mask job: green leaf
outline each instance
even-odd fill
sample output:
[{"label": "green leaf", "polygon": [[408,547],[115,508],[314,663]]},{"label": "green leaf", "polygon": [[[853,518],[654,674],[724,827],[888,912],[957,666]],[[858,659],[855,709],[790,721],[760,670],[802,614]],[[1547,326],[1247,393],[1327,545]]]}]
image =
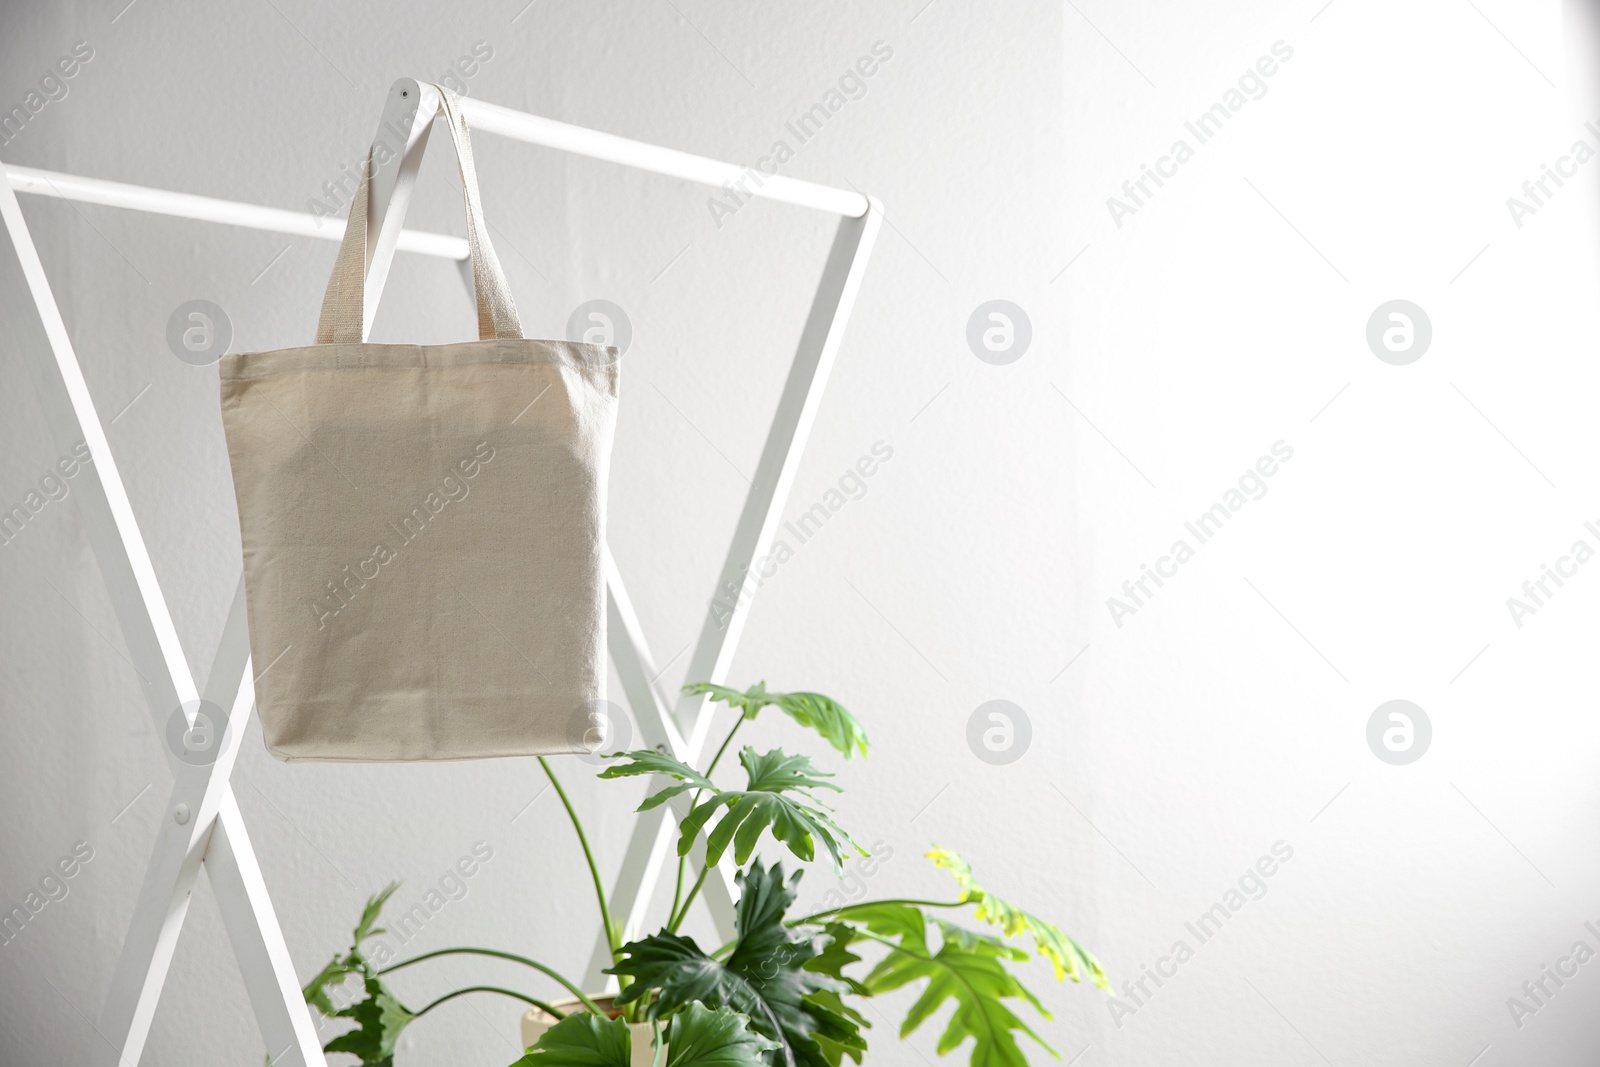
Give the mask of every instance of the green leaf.
[{"label": "green leaf", "polygon": [[717,790],[712,782],[692,767],[665,753],[652,749],[645,749],[618,754],[629,762],[610,765],[597,777],[609,779],[646,775],[662,775],[676,779],[679,783],[648,797],[636,811],[649,810],[690,789]]},{"label": "green leaf", "polygon": [[650,1005],[650,1017],[655,1017],[670,1009],[697,999],[709,1004],[726,1004],[735,1002],[741,984],[737,975],[724,972],[720,964],[710,960],[692,938],[662,930],[656,934],[624,945],[620,951],[622,958],[604,973],[631,977],[631,982],[623,986],[618,1001],[619,1005],[637,1000],[654,990],[659,990],[660,998]]},{"label": "green leaf", "polygon": [[864,759],[868,751],[868,738],[859,721],[839,703],[822,694],[807,692],[773,694],[773,702],[799,725],[812,729],[849,760],[857,750]]},{"label": "green leaf", "polygon": [[859,1035],[859,1029],[868,1029],[870,1025],[862,1014],[845,1004],[839,992],[832,990],[823,990],[808,995],[805,999],[807,1003],[847,1018],[859,1028],[845,1040],[836,1040],[830,1032],[813,1032],[812,1036],[816,1039],[824,1057],[832,1067],[840,1067],[843,1058],[847,1056],[857,1064],[861,1064],[866,1050],[865,1041]]},{"label": "green leaf", "polygon": [[814,994],[842,989],[842,984],[804,967],[826,947],[814,933],[785,927],[782,916],[795,899],[794,881],[785,883],[781,863],[764,870],[759,864],[739,874],[741,893],[735,916],[738,943],[724,964],[703,953],[692,939],[665,931],[622,947],[622,959],[606,973],[630,976],[633,980],[617,999],[618,1006],[656,994],[646,1011],[650,1018],[662,1017],[697,1001],[711,1008],[728,1008],[748,1016],[750,1028],[779,1044],[768,1056],[771,1064],[792,1067],[838,1067],[824,1051],[823,1041],[842,1048],[865,1049],[857,1022]]},{"label": "green leaf", "polygon": [[303,989],[303,994],[307,1002],[317,1008],[325,1015],[334,1016],[338,1011],[331,999],[330,990],[342,986],[350,974],[364,974],[359,956],[352,954],[342,958],[336,955]]},{"label": "green leaf", "polygon": [[393,1067],[394,1049],[402,1031],[415,1018],[376,977],[367,977],[365,981],[366,998],[334,1014],[340,1017],[352,1018],[358,1023],[357,1028],[339,1036],[323,1047],[325,1052],[346,1052],[356,1055],[362,1064],[372,1067]]},{"label": "green leaf", "polygon": [[976,882],[970,867],[956,852],[936,847],[926,855],[938,866],[949,871],[962,887],[962,901],[976,904],[975,917],[1000,927],[1007,936],[1031,935],[1040,954],[1051,960],[1058,982],[1070,977],[1074,982],[1081,981],[1083,970],[1088,972],[1094,985],[1110,991],[1110,984],[1102,965],[1089,951],[1054,925],[1016,906],[985,889]]},{"label": "green leaf", "polygon": [[360,919],[353,931],[351,951],[342,958],[336,955],[302,990],[305,999],[326,1015],[335,1016],[341,1013],[332,1002],[330,991],[339,987],[353,974],[366,978],[371,972],[360,948],[362,942],[372,936],[386,932],[374,925],[385,903],[399,887],[399,882],[393,882],[384,889],[367,900]]},{"label": "green leaf", "polygon": [[772,703],[772,695],[767,692],[763,681],[742,692],[733,688],[706,682],[686,684],[682,688],[683,692],[693,695],[707,695],[715,702],[722,703],[741,711],[745,719],[750,720],[755,718],[761,709]]},{"label": "green leaf", "polygon": [[[835,913],[836,922],[863,924],[872,932],[883,937],[923,938],[927,920],[922,910],[910,905],[881,903],[865,903],[844,908]],[[855,929],[851,927],[852,936],[856,935]]]},{"label": "green leaf", "polygon": [[[711,1009],[695,1001],[673,1016],[663,1035],[666,1046],[665,1067],[765,1067],[767,1051],[777,1048],[777,1043],[749,1030],[747,1017],[727,1008]],[[567,1016],[544,1034],[513,1067],[631,1067],[632,1034],[625,1020],[600,1018],[584,1011]]]},{"label": "green leaf", "polygon": [[862,924],[890,951],[863,980],[871,995],[879,995],[924,979],[928,982],[900,1028],[901,1038],[910,1035],[949,999],[955,1006],[936,1047],[942,1056],[972,1038],[971,1067],[1027,1067],[1027,1062],[1013,1034],[1023,1032],[1055,1056],[1055,1052],[1004,1003],[1005,997],[1026,1000],[1045,1018],[1051,1018],[1040,1003],[1006,968],[1005,962],[1026,960],[1028,954],[995,938],[938,921],[943,941],[936,952],[927,945],[925,916],[913,906],[863,905],[840,914],[845,921]]},{"label": "green leaf", "polygon": [[754,791],[779,791],[824,788],[842,793],[841,788],[826,780],[833,777],[831,773],[818,770],[809,756],[801,754],[788,756],[779,748],[759,756],[752,747],[747,746],[741,750],[740,758],[748,777],[748,789]]},{"label": "green leaf", "polygon": [[858,751],[865,758],[868,748],[867,736],[859,721],[838,702],[824,695],[810,692],[768,693],[763,681],[744,692],[710,683],[698,683],[685,686],[683,691],[698,695],[709,695],[713,700],[743,711],[745,719],[754,719],[761,709],[767,706],[776,706],[801,726],[811,729],[849,759]]},{"label": "green leaf", "polygon": [[362,942],[371,936],[387,931],[373,926],[386,902],[399,887],[399,881],[390,883],[386,888],[368,899],[359,922],[353,933],[353,945],[358,949]]},{"label": "green leaf", "polygon": [[673,1016],[666,1032],[666,1067],[765,1067],[768,1053],[780,1048],[780,1044],[750,1029],[748,1016],[727,1008],[710,1009],[695,1001]]},{"label": "green leaf", "polygon": [[737,864],[747,863],[762,832],[768,829],[799,858],[809,863],[815,859],[815,841],[822,841],[836,869],[842,868],[842,849],[853,845],[861,855],[867,855],[806,790],[820,788],[839,789],[824,779],[832,776],[817,770],[807,755],[788,756],[779,748],[760,756],[748,745],[739,754],[748,778],[746,790],[721,790],[692,809],[682,822],[678,854],[687,855],[696,837],[719,808],[727,808],[726,813],[709,835],[706,844],[706,863],[715,864],[732,843]]},{"label": "green leaf", "polygon": [[512,1067],[631,1067],[631,1036],[627,1023],[620,1018],[609,1019],[581,1010],[568,1015],[545,1032],[534,1046]]},{"label": "green leaf", "polygon": [[825,925],[825,932],[831,939],[822,952],[804,965],[807,970],[826,975],[844,983],[852,993],[859,995],[869,995],[865,987],[853,978],[843,973],[846,967],[861,961],[861,957],[851,952],[850,947],[855,935],[855,930],[843,922],[832,922]]},{"label": "green leaf", "polygon": [[[361,950],[362,941],[386,931],[374,926],[384,905],[398,887],[397,881],[368,899],[353,935],[351,950],[342,958],[336,955],[303,989],[307,1001],[327,1016],[354,1020],[358,1027],[332,1039],[323,1049],[328,1052],[346,1052],[357,1056],[362,1064],[374,1067],[392,1067],[395,1046],[402,1031],[415,1018],[383,984]],[[330,994],[352,975],[361,977],[364,997],[342,1008],[337,1009]]]}]

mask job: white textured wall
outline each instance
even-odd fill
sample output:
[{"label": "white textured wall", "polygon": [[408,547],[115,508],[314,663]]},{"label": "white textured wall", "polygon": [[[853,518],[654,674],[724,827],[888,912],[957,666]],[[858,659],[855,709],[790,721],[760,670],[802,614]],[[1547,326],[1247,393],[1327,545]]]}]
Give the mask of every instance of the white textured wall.
[{"label": "white textured wall", "polygon": [[[1359,1],[1189,4],[727,3],[210,4],[115,0],[0,13],[0,104],[9,109],[80,39],[95,56],[0,155],[12,162],[296,208],[361,153],[394,76],[437,77],[481,40],[494,51],[469,86],[481,98],[714,156],[755,161],[877,41],[894,53],[783,172],[876,193],[888,217],[788,513],[805,510],[881,440],[894,454],[762,590],[733,678],[831,692],[866,720],[875,752],[842,772],[844,825],[895,853],[868,882],[875,896],[947,891],[919,855],[931,841],[961,849],[988,880],[1096,948],[1120,986],[1187,944],[1174,976],[1108,1000],[1030,972],[1057,1015],[1040,1032],[1076,1064],[1586,1064],[1597,1054],[1600,965],[1585,965],[1518,1027],[1506,1002],[1600,926],[1591,670],[1597,578],[1585,567],[1518,628],[1505,603],[1600,518],[1592,456],[1595,162],[1517,228],[1505,200],[1587,134],[1572,107],[1557,4]],[[612,299],[633,319],[613,484],[611,539],[659,659],[692,640],[830,234],[802,211],[755,204],[715,224],[704,191],[482,137],[484,199],[526,322],[554,335],[581,300]],[[94,855],[0,957],[0,1061],[83,1063],[169,780],[70,495],[0,551],[1,904],[12,905],[81,840]],[[309,336],[334,246],[29,198],[24,205],[101,411],[109,431],[193,668],[204,674],[240,563],[212,370],[183,365],[165,347],[167,314],[194,297],[226,307],[241,351],[302,343]],[[365,894],[397,877],[408,905],[481,840],[494,856],[412,945],[499,944],[580,970],[594,917],[574,844],[549,793],[511,823],[542,785],[532,760],[424,767],[279,765],[263,753],[253,728],[234,780],[300,973],[308,977],[343,941]],[[259,1064],[263,1052],[208,888],[201,882],[145,1062]],[[516,1054],[514,1005],[481,997],[454,1003],[412,1031],[402,1063],[502,1064]],[[402,256],[375,335],[431,342],[467,337],[472,319],[450,267]],[[19,502],[56,459],[18,352],[0,330],[0,505]],[[991,298],[1020,304],[1032,320],[1032,348],[1007,367],[980,362],[966,345],[968,315]],[[1368,716],[1396,697],[1426,709],[1434,739],[1417,763],[1390,767],[1366,746]],[[1416,363],[1391,367],[1366,347],[1367,317],[1392,298],[1425,308],[1434,340]],[[638,788],[587,779],[567,773],[608,868],[619,862]],[[1012,765],[982,763],[965,740],[973,709],[1000,698],[1026,710],[1033,741]],[[1293,454],[1204,546],[1184,530],[1281,441]],[[1282,41],[1272,75],[1204,145],[1184,129]],[[441,142],[426,164],[413,224],[461,232]],[[1196,552],[1132,614],[1115,621],[1106,601],[1184,538]],[[518,973],[450,963],[396,983],[415,1002],[473,978],[544,989]],[[1181,138],[1194,154],[1119,221],[1106,203]],[[874,1062],[932,1061],[936,1028],[896,1045],[888,1016],[874,1019]],[[1239,908],[1204,944],[1186,928],[1219,901]],[[806,744],[774,724],[765,741]]]}]

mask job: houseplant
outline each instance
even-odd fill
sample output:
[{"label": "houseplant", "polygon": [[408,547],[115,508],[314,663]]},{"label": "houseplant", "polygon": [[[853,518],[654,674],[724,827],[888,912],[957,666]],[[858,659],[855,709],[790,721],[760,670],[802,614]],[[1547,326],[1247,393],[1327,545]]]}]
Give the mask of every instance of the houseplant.
[{"label": "houseplant", "polygon": [[[326,1044],[326,1051],[353,1053],[363,1064],[391,1067],[399,1033],[440,1004],[469,993],[490,992],[525,1001],[557,1020],[513,1067],[630,1067],[636,1038],[649,1041],[655,1067],[839,1067],[844,1058],[862,1062],[867,1022],[851,1002],[925,982],[899,1031],[903,1038],[950,1001],[955,1003],[937,1047],[942,1055],[972,1040],[972,1067],[1026,1067],[1019,1034],[1055,1054],[1007,1003],[1021,1000],[1049,1019],[1045,1006],[1015,977],[1009,966],[1030,958],[1018,940],[1052,962],[1057,981],[1088,979],[1109,992],[1104,969],[1086,949],[1053,925],[985,889],[957,853],[936,847],[927,856],[955,879],[961,891],[955,900],[872,900],[791,916],[801,869],[786,877],[781,860],[765,867],[754,855],[757,843],[769,835],[803,864],[817,862],[819,848],[837,871],[851,849],[865,855],[815,794],[838,789],[808,756],[743,748],[736,753],[746,779],[742,788],[725,788],[712,779],[742,725],[772,706],[821,737],[847,759],[867,753],[867,736],[854,715],[820,693],[768,693],[763,682],[744,692],[705,683],[685,686],[741,713],[703,773],[657,750],[613,754],[599,777],[609,779],[648,775],[671,783],[645,799],[640,812],[692,793],[690,810],[680,825],[676,890],[668,924],[655,934],[624,944],[580,818],[547,761],[539,759],[571,820],[586,861],[621,991],[604,1006],[546,963],[500,950],[452,947],[382,966],[362,953],[394,884],[368,900],[348,951],[335,957],[304,989],[307,1000],[327,1016],[354,1021],[355,1027]],[[482,985],[451,991],[415,1011],[405,1007],[383,982],[385,974],[442,956],[466,954],[514,961],[551,978],[574,998],[566,1009],[517,991]],[[709,873],[729,849],[740,869],[735,941],[709,952],[678,932]],[[999,929],[998,935],[951,923],[936,913],[968,909],[972,918]],[[705,862],[691,885],[690,854],[702,838]]]}]

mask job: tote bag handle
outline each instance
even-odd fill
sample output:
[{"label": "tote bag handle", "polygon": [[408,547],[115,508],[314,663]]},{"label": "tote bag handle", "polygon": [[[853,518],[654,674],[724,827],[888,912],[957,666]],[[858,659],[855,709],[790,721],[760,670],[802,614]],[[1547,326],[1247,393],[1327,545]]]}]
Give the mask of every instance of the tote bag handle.
[{"label": "tote bag handle", "polygon": [[[465,197],[468,235],[481,340],[523,338],[523,331],[503,271],[490,241],[482,211],[469,130],[456,93],[435,84],[457,156]],[[370,148],[362,178],[350,205],[346,229],[324,299],[316,335],[316,344],[359,343],[363,341],[364,290],[367,267],[367,227],[373,157]]]}]

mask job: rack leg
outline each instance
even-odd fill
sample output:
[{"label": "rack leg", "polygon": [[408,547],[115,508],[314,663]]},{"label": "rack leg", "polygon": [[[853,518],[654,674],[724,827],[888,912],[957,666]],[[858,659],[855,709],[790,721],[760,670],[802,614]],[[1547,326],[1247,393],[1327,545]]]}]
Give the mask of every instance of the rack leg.
[{"label": "rack leg", "polygon": [[[250,670],[241,582],[208,681],[206,699],[230,711],[232,728],[210,766],[194,766],[166,752],[176,779],[97,1027],[104,1040],[98,1059],[110,1067],[134,1067],[139,1063],[200,868],[212,846],[218,812],[226,809],[228,832],[216,855],[228,871],[256,872],[248,884],[249,915],[227,903],[234,891],[224,889],[222,897],[237,944],[255,940],[272,948],[264,961],[272,967],[258,975],[260,956],[241,956],[240,962],[260,1014],[263,1002],[256,992],[279,985],[283,996],[260,1020],[264,1036],[310,1034],[310,1013],[299,992],[228,782],[253,701],[253,685],[239,683]],[[0,216],[10,241],[0,243],[0,315],[31,375],[55,445],[64,451],[86,441],[92,459],[74,494],[158,736],[164,736],[170,714],[199,696],[108,440],[10,181],[0,179]],[[298,1060],[309,1067],[326,1067],[314,1038]],[[254,924],[257,933],[246,936],[246,924]]]},{"label": "rack leg", "polygon": [[[752,483],[713,594],[728,610],[709,609],[690,661],[689,679],[724,684],[753,599],[743,588],[752,565],[769,551],[789,493],[881,221],[881,207],[874,200],[866,216],[841,219]],[[701,752],[716,709],[702,697],[683,697],[673,717],[655,694],[636,680],[642,672],[648,677],[649,655],[618,576],[612,565],[609,645],[648,744],[667,743],[677,757],[693,764]],[[611,899],[612,911],[640,924],[672,851],[675,826],[670,815],[658,808],[651,818],[637,819]],[[731,860],[725,856],[717,877],[708,879],[703,893],[720,933],[730,939],[736,888]],[[604,940],[597,944],[587,972],[592,981],[610,961]]]}]

